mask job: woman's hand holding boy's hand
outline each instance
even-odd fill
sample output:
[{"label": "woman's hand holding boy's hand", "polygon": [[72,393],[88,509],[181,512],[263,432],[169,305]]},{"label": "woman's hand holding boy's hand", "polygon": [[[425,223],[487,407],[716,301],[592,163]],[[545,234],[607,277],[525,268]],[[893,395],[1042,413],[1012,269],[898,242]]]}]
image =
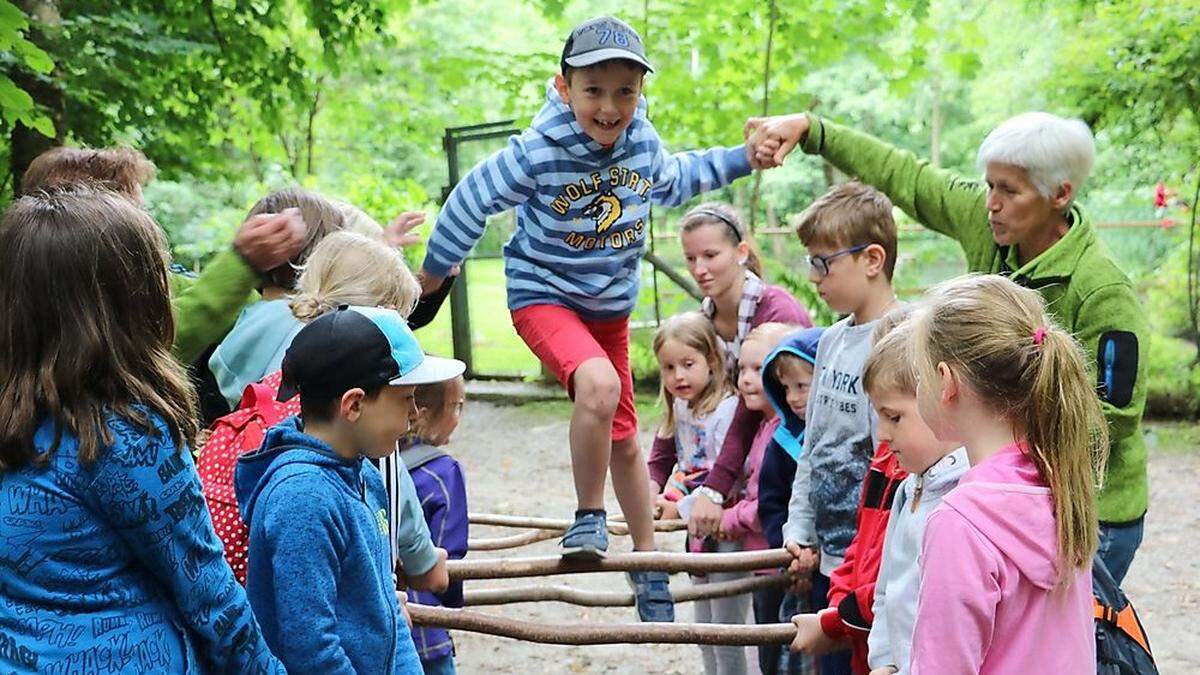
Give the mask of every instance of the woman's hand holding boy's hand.
[{"label": "woman's hand holding boy's hand", "polygon": [[800,593],[807,592],[811,585],[811,574],[817,567],[819,563],[819,554],[816,549],[809,547],[803,547],[792,541],[787,541],[784,548],[794,556],[785,573],[794,581],[788,590],[794,593]]},{"label": "woman's hand holding boy's hand", "polygon": [[894,666],[889,665],[871,670],[869,675],[893,675],[899,672],[898,668]]},{"label": "woman's hand holding boy's hand", "polygon": [[833,639],[826,635],[820,626],[820,617],[822,613],[836,610],[826,609],[818,613],[808,613],[795,615],[791,620],[797,629],[797,633],[790,647],[792,651],[815,656],[829,653],[845,647],[847,641]]},{"label": "woman's hand holding boy's hand", "polygon": [[423,297],[430,294],[439,289],[444,282],[446,277],[438,276],[432,274],[422,267],[417,273],[416,278],[421,288],[421,296]]},{"label": "woman's hand holding boy's hand", "polygon": [[785,159],[795,146],[803,141],[809,129],[809,118],[803,113],[790,115],[749,118],[744,127],[744,136],[747,142],[747,153],[752,152],[751,165],[757,168],[768,168],[782,165]]}]

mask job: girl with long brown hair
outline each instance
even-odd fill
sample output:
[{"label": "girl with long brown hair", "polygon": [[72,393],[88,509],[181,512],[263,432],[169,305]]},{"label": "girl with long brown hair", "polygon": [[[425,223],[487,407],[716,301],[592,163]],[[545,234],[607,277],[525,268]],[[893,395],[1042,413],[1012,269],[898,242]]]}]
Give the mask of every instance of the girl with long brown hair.
[{"label": "girl with long brown hair", "polygon": [[0,669],[24,672],[110,669],[116,672],[283,671],[264,643],[244,593],[229,570],[207,514],[188,446],[196,435],[195,397],[182,368],[170,354],[174,333],[168,282],[166,241],[149,214],[115,193],[86,188],[25,196],[11,205],[0,221],[0,302],[7,314],[0,326],[0,511],[0,583],[5,601],[0,608],[0,626],[6,643],[0,651]]},{"label": "girl with long brown hair", "polygon": [[1090,571],[1098,539],[1096,491],[1107,448],[1107,427],[1080,345],[1049,317],[1039,293],[996,275],[962,277],[938,287],[912,319],[912,343],[919,412],[939,440],[965,444],[971,468],[928,519],[922,545],[920,591],[913,639],[912,670],[924,673],[979,672],[1085,672],[1096,668]]}]

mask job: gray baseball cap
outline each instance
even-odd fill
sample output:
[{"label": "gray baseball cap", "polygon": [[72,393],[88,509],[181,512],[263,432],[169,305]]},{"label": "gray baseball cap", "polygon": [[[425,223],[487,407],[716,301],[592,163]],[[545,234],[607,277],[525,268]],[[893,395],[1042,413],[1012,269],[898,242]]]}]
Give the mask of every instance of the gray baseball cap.
[{"label": "gray baseball cap", "polygon": [[587,21],[573,29],[565,45],[562,56],[562,66],[585,67],[607,60],[624,59],[636,62],[652,73],[653,69],[646,58],[641,38],[635,30],[627,24],[612,16],[602,16]]}]

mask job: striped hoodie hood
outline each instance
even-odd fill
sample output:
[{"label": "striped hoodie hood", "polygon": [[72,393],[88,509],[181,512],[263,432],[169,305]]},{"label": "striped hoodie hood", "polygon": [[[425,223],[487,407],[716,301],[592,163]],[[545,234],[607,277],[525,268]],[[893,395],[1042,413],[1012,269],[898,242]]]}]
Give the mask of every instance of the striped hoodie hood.
[{"label": "striped hoodie hood", "polygon": [[598,164],[608,163],[624,154],[628,139],[639,131],[645,124],[648,105],[644,96],[640,96],[633,120],[611,148],[605,148],[586,134],[579,125],[570,106],[563,102],[555,86],[554,77],[547,81],[545,103],[532,121],[531,128],[579,159],[585,161],[593,161]]}]

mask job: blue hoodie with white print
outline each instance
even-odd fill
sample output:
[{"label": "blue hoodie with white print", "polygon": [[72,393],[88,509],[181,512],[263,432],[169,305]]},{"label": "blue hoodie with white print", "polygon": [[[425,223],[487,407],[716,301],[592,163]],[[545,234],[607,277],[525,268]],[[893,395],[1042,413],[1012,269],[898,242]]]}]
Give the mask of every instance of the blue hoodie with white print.
[{"label": "blue hoodie with white print", "polygon": [[[802,329],[789,335],[764,360],[762,368],[762,382],[765,395],[781,421],[765,453],[759,475],[758,514],[767,541],[774,548],[782,547],[785,540],[783,530],[789,514],[789,503],[798,466],[803,465],[807,471],[808,465],[802,459],[806,421],[795,414],[787,404],[785,391],[771,368],[780,354],[787,353],[795,355],[810,364],[814,364],[819,340],[825,329],[820,327]],[[810,543],[802,533],[792,537],[802,543]]]},{"label": "blue hoodie with white print", "polygon": [[109,412],[104,419],[107,440],[92,463],[79,460],[79,439],[49,415],[41,420],[30,443],[43,459],[0,470],[0,650],[0,673],[283,673],[283,665],[270,654],[245,593],[226,561],[205,504],[190,450],[173,441],[166,419],[146,406],[134,406],[143,421]]},{"label": "blue hoodie with white print", "polygon": [[453,266],[462,262],[483,234],[488,216],[517,207],[516,230],[504,247],[509,310],[543,303],[564,306],[591,320],[629,316],[637,300],[639,268],[651,202],[674,207],[696,195],[728,184],[751,171],[744,146],[669,154],[647,116],[645,99],[640,100],[633,120],[611,149],[603,147],[583,132],[568,105],[562,102],[552,80],[547,86],[546,102],[525,133],[511,137],[506,148],[480,163],[454,188],[438,216],[423,265],[432,275],[445,276]]}]

